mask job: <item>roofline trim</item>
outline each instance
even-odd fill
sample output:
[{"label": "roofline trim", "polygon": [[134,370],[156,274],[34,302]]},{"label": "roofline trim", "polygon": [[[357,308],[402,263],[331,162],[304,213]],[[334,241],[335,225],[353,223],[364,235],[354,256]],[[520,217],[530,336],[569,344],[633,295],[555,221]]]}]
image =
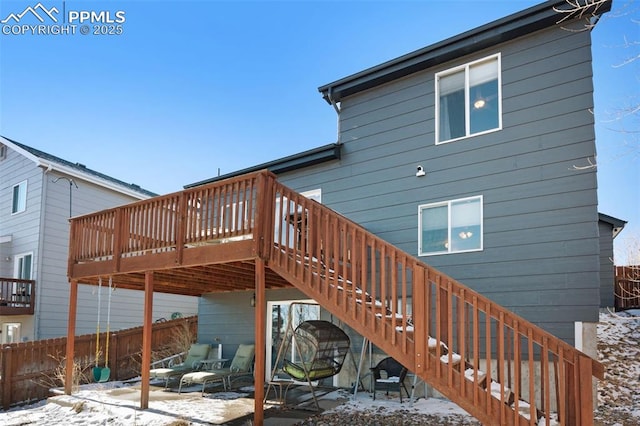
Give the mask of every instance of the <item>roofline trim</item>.
[{"label": "roofline trim", "polygon": [[625,226],[628,222],[602,213],[598,213],[598,220],[610,224],[613,228],[613,238],[615,239],[618,234],[623,230]]},{"label": "roofline trim", "polygon": [[184,185],[184,189],[186,189],[211,183],[249,173],[266,169],[276,174],[300,169],[314,165],[341,158],[341,149],[342,145],[339,143],[333,143],[315,148],[285,157],[232,172],[190,184]]},{"label": "roofline trim", "polygon": [[3,136],[0,136],[0,143],[4,144],[28,159],[34,163],[38,167],[43,168],[45,173],[56,171],[88,182],[132,197],[141,200],[151,198],[151,195],[143,192],[139,192],[122,185],[118,185],[114,182],[111,182],[89,173],[83,173],[79,170],[65,166],[57,162],[41,158],[25,149]]},{"label": "roofline trim", "polygon": [[[432,67],[451,60],[474,53],[481,50],[552,25],[556,25],[561,18],[554,9],[566,4],[566,0],[551,0],[526,9],[415,51],[322,86],[317,88],[327,103],[338,102],[343,98],[377,86]],[[611,0],[597,10],[601,13],[609,12],[611,6]]]}]

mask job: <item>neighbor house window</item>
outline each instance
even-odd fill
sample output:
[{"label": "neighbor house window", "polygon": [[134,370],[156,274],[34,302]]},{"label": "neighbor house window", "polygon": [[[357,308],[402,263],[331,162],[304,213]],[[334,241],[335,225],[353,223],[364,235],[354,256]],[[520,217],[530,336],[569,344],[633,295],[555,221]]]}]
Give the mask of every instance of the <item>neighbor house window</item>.
[{"label": "neighbor house window", "polygon": [[482,208],[483,201],[481,196],[448,201],[419,206],[419,255],[427,255],[453,253],[482,250],[483,240],[483,235],[482,223],[483,219]]},{"label": "neighbor house window", "polygon": [[12,210],[12,214],[22,212],[26,210],[26,199],[27,181],[23,181],[13,187]]},{"label": "neighbor house window", "polygon": [[495,55],[468,64],[445,71],[436,74],[436,96],[437,100],[436,115],[436,143],[446,142],[494,130],[501,129],[501,95],[500,72],[500,55]]},{"label": "neighbor house window", "polygon": [[16,278],[28,280],[32,279],[32,253],[15,256],[15,268],[14,273]]}]

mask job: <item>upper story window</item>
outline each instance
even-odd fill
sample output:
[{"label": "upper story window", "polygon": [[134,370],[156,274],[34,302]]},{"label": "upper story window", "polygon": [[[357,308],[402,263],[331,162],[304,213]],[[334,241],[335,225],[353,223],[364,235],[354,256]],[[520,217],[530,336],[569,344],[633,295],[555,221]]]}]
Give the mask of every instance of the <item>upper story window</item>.
[{"label": "upper story window", "polygon": [[15,269],[14,273],[16,278],[29,280],[32,279],[32,259],[33,255],[30,253],[15,256]]},{"label": "upper story window", "polygon": [[483,133],[501,128],[501,98],[500,55],[499,54],[438,73],[435,77],[436,85],[436,144],[450,141]]},{"label": "upper story window", "polygon": [[419,256],[483,250],[483,201],[482,196],[466,198],[423,205],[419,206]]},{"label": "upper story window", "polygon": [[20,213],[26,210],[27,180],[13,186],[12,205],[12,214]]}]

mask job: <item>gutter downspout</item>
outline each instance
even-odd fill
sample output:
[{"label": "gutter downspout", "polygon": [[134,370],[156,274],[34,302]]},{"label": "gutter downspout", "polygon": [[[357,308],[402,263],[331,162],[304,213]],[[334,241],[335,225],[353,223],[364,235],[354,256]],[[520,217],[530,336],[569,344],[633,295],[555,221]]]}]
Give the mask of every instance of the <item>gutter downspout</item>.
[{"label": "gutter downspout", "polygon": [[33,340],[40,340],[42,335],[41,330],[41,322],[42,290],[45,285],[44,281],[46,276],[43,272],[44,241],[46,211],[48,192],[48,181],[47,177],[52,169],[51,163],[49,163],[47,168],[43,170],[42,177],[40,203],[40,207],[37,256],[37,271],[35,276],[31,278],[36,280],[36,294],[33,318]]},{"label": "gutter downspout", "polygon": [[327,93],[327,97],[330,103],[333,107],[337,114],[337,144],[340,145],[342,144],[341,139],[340,118],[340,114],[341,110],[339,106],[332,96],[332,89],[330,86]]}]

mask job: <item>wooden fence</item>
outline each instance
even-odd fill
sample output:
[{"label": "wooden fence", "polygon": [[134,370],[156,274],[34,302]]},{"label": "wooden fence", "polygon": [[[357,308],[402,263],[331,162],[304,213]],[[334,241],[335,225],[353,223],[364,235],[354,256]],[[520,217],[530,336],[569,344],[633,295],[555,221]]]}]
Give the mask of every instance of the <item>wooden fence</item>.
[{"label": "wooden fence", "polygon": [[640,308],[640,265],[634,266],[616,266],[615,271],[614,305],[616,311],[636,308]]},{"label": "wooden fence", "polygon": [[[32,402],[50,397],[50,389],[63,386],[64,359],[66,351],[66,338],[51,339],[3,345],[0,351],[0,395],[3,409],[7,410],[10,406]],[[111,332],[109,338],[109,356],[110,380],[124,380],[139,376],[143,327],[129,329]],[[152,351],[161,351],[169,349],[176,343],[176,333],[185,333],[187,328],[192,336],[197,336],[198,317],[188,317],[154,324],[152,336]],[[75,360],[81,372],[80,383],[87,383],[93,380],[92,369],[95,365],[96,343],[102,351],[106,346],[106,333],[101,333],[99,341],[96,341],[96,334],[75,336]],[[100,358],[104,367],[104,352]]]}]

